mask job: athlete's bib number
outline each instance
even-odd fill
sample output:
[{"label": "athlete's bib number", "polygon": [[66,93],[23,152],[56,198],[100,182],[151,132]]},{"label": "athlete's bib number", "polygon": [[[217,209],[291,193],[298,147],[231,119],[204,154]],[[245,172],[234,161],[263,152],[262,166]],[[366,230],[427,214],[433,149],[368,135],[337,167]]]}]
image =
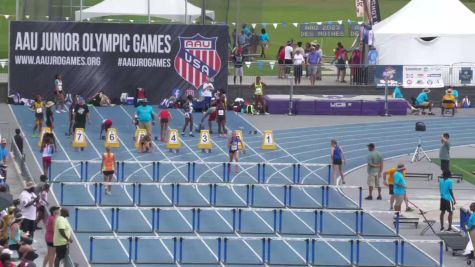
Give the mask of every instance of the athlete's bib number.
[{"label": "athlete's bib number", "polygon": [[218,115],[220,116],[224,116],[224,110],[218,110]]},{"label": "athlete's bib number", "polygon": [[231,146],[231,150],[234,151],[238,150],[238,145],[236,144],[232,144]]},{"label": "athlete's bib number", "polygon": [[43,112],[42,108],[38,108],[35,110],[37,111],[35,112],[39,114]]}]

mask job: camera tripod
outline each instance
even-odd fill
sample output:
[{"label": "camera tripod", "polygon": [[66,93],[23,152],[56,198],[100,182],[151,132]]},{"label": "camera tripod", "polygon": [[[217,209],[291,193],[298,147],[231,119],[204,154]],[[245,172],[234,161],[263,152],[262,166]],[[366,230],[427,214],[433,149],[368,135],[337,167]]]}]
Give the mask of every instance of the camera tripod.
[{"label": "camera tripod", "polygon": [[429,156],[427,154],[422,147],[421,135],[418,138],[418,143],[416,148],[414,152],[412,157],[411,162],[412,163],[416,161],[420,161],[424,159],[424,158],[431,162],[431,160]]}]

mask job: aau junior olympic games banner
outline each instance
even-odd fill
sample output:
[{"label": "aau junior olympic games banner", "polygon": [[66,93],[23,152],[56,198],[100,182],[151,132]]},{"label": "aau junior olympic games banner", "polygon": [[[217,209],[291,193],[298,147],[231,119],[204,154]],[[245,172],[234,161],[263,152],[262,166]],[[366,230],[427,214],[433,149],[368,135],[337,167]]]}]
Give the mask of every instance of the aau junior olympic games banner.
[{"label": "aau junior olympic games banner", "polygon": [[440,88],[444,87],[444,83],[442,73],[443,70],[441,66],[403,66],[403,86],[406,88]]},{"label": "aau junior olympic games banner", "polygon": [[55,74],[63,75],[63,88],[69,93],[90,97],[101,90],[112,98],[118,98],[121,92],[127,92],[132,96],[138,87],[145,88],[148,98],[156,102],[171,95],[171,91],[178,88],[184,90],[200,88],[208,76],[214,78],[215,88],[227,88],[228,28],[223,25],[182,25],[86,23],[62,22],[22,22],[12,21],[10,25],[10,80],[9,85],[10,91],[18,92],[23,96],[31,98],[38,94],[49,97],[53,95]]}]

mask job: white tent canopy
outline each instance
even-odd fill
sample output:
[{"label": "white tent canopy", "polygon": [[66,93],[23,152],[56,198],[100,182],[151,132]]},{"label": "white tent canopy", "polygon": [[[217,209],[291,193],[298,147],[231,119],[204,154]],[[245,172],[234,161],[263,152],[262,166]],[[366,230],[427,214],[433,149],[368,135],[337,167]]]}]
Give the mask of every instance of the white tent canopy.
[{"label": "white tent canopy", "polygon": [[[75,12],[75,20],[77,21],[107,16],[145,16],[158,17],[171,20],[175,22],[189,23],[190,22],[201,16],[201,8],[189,3],[185,0],[104,0],[98,4],[80,11],[79,10]],[[206,10],[205,15],[214,20],[214,11]]]},{"label": "white tent canopy", "polygon": [[400,10],[388,18],[377,24],[373,28],[375,41],[374,43],[379,53],[379,64],[386,65],[403,65],[442,64],[449,65],[459,62],[475,62],[475,53],[470,52],[475,45],[475,14],[468,9],[465,5],[458,0],[412,0]]}]

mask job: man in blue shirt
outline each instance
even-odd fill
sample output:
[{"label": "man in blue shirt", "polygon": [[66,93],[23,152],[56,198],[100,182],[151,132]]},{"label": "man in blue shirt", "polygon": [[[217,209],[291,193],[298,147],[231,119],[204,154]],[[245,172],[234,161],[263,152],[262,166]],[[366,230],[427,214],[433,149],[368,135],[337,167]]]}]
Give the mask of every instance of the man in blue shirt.
[{"label": "man in blue shirt", "polygon": [[434,115],[431,110],[433,105],[431,101],[429,99],[428,94],[431,92],[430,89],[426,88],[417,96],[415,103],[417,107],[428,108],[429,110],[429,115]]},{"label": "man in blue shirt", "polygon": [[312,86],[314,86],[317,75],[318,69],[318,64],[320,63],[321,59],[320,54],[317,52],[315,47],[311,45],[310,50],[310,51],[307,58],[307,62],[309,66],[310,78],[310,82]]},{"label": "man in blue shirt", "polygon": [[394,210],[398,212],[402,211],[401,210],[401,206],[404,200],[406,193],[407,186],[404,177],[403,173],[406,169],[404,165],[405,164],[399,163],[397,166],[397,170],[394,174],[394,193],[395,201]]},{"label": "man in blue shirt", "polygon": [[414,112],[419,111],[417,109],[413,107],[409,101],[404,99],[404,95],[403,94],[401,90],[399,83],[398,86],[396,86],[393,92],[393,98],[396,99],[403,99],[406,101],[407,105],[411,112],[411,114],[416,113]]},{"label": "man in blue shirt", "polygon": [[447,170],[443,170],[443,178],[439,181],[440,195],[440,212],[441,210],[440,217],[441,231],[444,231],[444,220],[445,212],[448,211],[448,226],[447,231],[456,231],[452,227],[452,222],[454,206],[456,202],[453,192],[453,182],[451,178],[451,172]]},{"label": "man in blue shirt", "polygon": [[136,114],[138,122],[138,127],[147,131],[147,136],[148,134],[151,138],[152,136],[152,121],[154,120],[155,114],[153,110],[152,106],[149,106],[146,99],[144,99],[139,103],[142,104],[137,107]]}]

